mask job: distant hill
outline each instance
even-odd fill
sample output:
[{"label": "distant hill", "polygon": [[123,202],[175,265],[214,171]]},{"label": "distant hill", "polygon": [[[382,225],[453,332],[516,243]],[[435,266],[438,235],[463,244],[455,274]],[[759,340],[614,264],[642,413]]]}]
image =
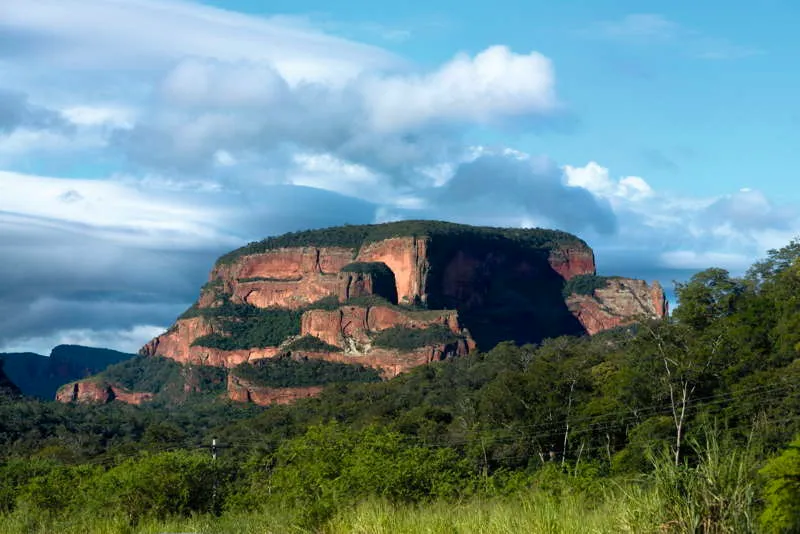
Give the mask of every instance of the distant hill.
[{"label": "distant hill", "polygon": [[49,357],[33,353],[0,353],[0,358],[5,361],[5,376],[19,388],[23,394],[48,400],[53,400],[58,389],[61,385],[101,372],[109,366],[130,359],[135,355],[107,349],[87,347],[76,345],[59,345],[52,350]]},{"label": "distant hill", "polygon": [[3,368],[4,364],[4,360],[0,357],[0,399],[10,397],[15,397],[20,395],[21,393],[19,389],[6,375]]}]

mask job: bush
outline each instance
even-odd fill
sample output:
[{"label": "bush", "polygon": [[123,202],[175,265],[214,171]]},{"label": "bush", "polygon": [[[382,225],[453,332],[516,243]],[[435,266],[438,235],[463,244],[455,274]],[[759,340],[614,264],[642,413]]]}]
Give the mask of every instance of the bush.
[{"label": "bush", "polygon": [[766,482],[764,493],[766,505],[760,519],[764,532],[775,533],[781,533],[800,532],[800,436],[797,436],[780,455],[770,460],[760,472]]},{"label": "bush", "polygon": [[563,295],[567,297],[573,294],[590,296],[594,294],[595,290],[607,287],[608,283],[613,277],[600,276],[588,274],[574,276],[566,282],[563,289]]},{"label": "bush", "polygon": [[172,516],[188,516],[195,513],[217,512],[223,499],[226,487],[224,483],[229,476],[221,465],[213,462],[208,454],[178,451],[143,456],[131,459],[111,469],[98,478],[95,485],[88,495],[88,508],[97,516],[126,516],[134,525],[147,516],[162,519]]},{"label": "bush", "polygon": [[343,349],[327,343],[317,337],[309,335],[306,335],[295,340],[288,344],[285,348],[289,351],[327,352],[339,352]]},{"label": "bush", "polygon": [[102,374],[102,378],[109,382],[123,387],[129,390],[154,393],[158,393],[164,385],[172,383],[179,379],[182,366],[172,359],[161,357],[149,357],[139,356],[130,360],[108,367]]},{"label": "bush", "polygon": [[380,347],[408,351],[423,347],[435,345],[452,343],[462,338],[451,331],[447,326],[441,325],[433,325],[423,329],[400,326],[393,327],[380,331],[373,339],[374,345]]},{"label": "bush", "polygon": [[325,385],[332,383],[359,382],[373,382],[380,381],[380,375],[377,370],[359,365],[355,365],[312,359],[306,359],[298,361],[288,357],[258,360],[253,363],[243,363],[233,369],[233,374],[257,385],[271,387],[301,387]]},{"label": "bush", "polygon": [[[227,312],[231,315],[222,315],[223,321],[222,327],[229,335],[211,334],[197,338],[191,345],[226,350],[232,350],[278,346],[286,339],[300,334],[302,311],[279,308],[270,308],[260,309],[253,306],[228,304],[223,313]],[[213,308],[209,310],[218,310],[221,308]]]}]

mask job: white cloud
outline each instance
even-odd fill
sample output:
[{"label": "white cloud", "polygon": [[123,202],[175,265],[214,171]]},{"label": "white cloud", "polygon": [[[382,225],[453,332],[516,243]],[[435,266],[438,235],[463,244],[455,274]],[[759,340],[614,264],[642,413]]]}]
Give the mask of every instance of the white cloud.
[{"label": "white cloud", "polygon": [[287,24],[285,20],[256,17],[190,2],[175,0],[118,0],[103,2],[92,0],[38,0],[6,3],[2,7],[2,26],[35,36],[45,36],[54,44],[43,51],[34,48],[30,53],[34,59],[78,69],[138,69],[161,65],[188,57],[201,57],[233,62],[250,61],[270,63],[292,84],[310,80],[340,83],[356,76],[365,69],[392,67],[404,64],[397,57],[381,49],[326,35],[310,28]]},{"label": "white cloud", "polygon": [[72,123],[81,126],[110,126],[122,128],[131,128],[136,118],[136,113],[134,109],[124,106],[83,105],[81,106],[74,106],[61,110],[62,115]]},{"label": "white cloud", "polygon": [[119,241],[153,242],[162,239],[167,242],[192,240],[196,242],[205,240],[216,241],[227,239],[215,226],[224,215],[223,209],[176,199],[171,196],[149,193],[123,183],[99,180],[61,179],[0,171],[0,227],[9,231],[21,224],[33,226],[50,227],[55,224],[79,225],[100,235],[112,236]]},{"label": "white cloud", "polygon": [[514,53],[504,46],[492,46],[472,58],[462,54],[432,73],[424,76],[401,76],[380,78],[368,81],[364,90],[372,125],[378,131],[406,130],[429,122],[446,121],[485,123],[518,115],[552,113],[558,105],[555,93],[555,78],[552,64],[548,58],[536,52],[524,55]]},{"label": "white cloud", "polygon": [[618,197],[622,199],[634,201],[641,200],[653,196],[653,191],[649,184],[642,178],[634,176],[623,177],[616,181],[610,177],[609,170],[592,161],[583,167],[564,166],[564,176],[567,184],[574,187],[582,187],[599,196],[608,198]]}]

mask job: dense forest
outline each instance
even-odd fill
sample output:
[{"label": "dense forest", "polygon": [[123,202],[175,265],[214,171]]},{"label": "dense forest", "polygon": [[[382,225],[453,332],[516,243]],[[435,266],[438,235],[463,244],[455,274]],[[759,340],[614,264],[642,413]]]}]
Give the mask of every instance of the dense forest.
[{"label": "dense forest", "polygon": [[[233,404],[208,395],[188,396],[173,404],[80,406],[33,401],[8,392],[0,403],[0,532],[473,532],[479,522],[483,532],[800,532],[800,240],[759,260],[741,279],[712,267],[675,286],[679,306],[668,319],[640,323],[591,337],[561,337],[522,347],[506,341],[484,352],[428,365],[385,382],[367,373],[339,370],[320,397],[267,408]],[[165,378],[151,379],[152,374],[181,372],[164,366],[136,375],[136,365],[127,362],[112,369],[123,380],[150,381],[154,392]],[[271,371],[282,385],[295,364],[285,361]]]}]

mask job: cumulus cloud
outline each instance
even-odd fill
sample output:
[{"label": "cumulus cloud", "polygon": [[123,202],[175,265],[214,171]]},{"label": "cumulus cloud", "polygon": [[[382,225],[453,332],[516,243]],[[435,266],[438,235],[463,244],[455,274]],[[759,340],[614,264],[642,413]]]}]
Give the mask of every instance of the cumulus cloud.
[{"label": "cumulus cloud", "polygon": [[783,246],[800,232],[800,206],[775,204],[758,190],[746,189],[730,194],[707,198],[684,196],[654,189],[641,177],[612,177],[609,170],[594,161],[580,167],[567,165],[563,167],[565,183],[584,187],[598,197],[609,199],[616,217],[618,232],[612,236],[587,236],[597,252],[599,270],[604,273],[656,278],[669,287],[673,280],[684,280],[698,270],[713,266],[724,267],[739,276],[755,259],[763,256],[769,249]]},{"label": "cumulus cloud", "polygon": [[341,86],[318,83],[292,84],[271,64],[248,62],[226,62],[210,59],[187,59],[171,70],[160,84],[161,101],[152,109],[149,116],[133,128],[117,132],[113,140],[134,162],[153,168],[167,168],[174,171],[200,172],[215,162],[221,149],[237,160],[237,153],[262,154],[287,146],[313,152],[331,152],[339,158],[374,167],[396,179],[409,179],[409,165],[435,164],[452,157],[460,142],[459,126],[550,115],[558,112],[551,61],[537,53],[517,54],[499,45],[471,57],[460,55],[427,75],[368,73]]},{"label": "cumulus cloud", "polygon": [[564,174],[567,185],[584,188],[601,197],[616,197],[629,200],[643,200],[653,195],[653,191],[649,184],[641,177],[633,176],[623,177],[616,181],[611,178],[608,169],[593,161],[582,167],[564,166]]},{"label": "cumulus cloud", "polygon": [[492,46],[472,58],[463,54],[458,56],[435,72],[424,76],[389,77],[367,81],[363,90],[372,126],[378,131],[406,130],[429,122],[446,121],[483,123],[509,117],[537,113],[551,113],[557,106],[554,69],[549,59],[535,51],[525,55],[514,53],[505,46]]},{"label": "cumulus cloud", "polygon": [[578,232],[590,229],[600,234],[612,234],[616,228],[615,215],[606,201],[593,195],[587,188],[563,184],[561,173],[557,166],[548,160],[523,158],[506,154],[484,154],[471,161],[461,164],[447,183],[428,192],[429,208],[435,213],[446,215],[449,219],[485,224],[489,221],[500,226],[535,226],[556,227]]}]

